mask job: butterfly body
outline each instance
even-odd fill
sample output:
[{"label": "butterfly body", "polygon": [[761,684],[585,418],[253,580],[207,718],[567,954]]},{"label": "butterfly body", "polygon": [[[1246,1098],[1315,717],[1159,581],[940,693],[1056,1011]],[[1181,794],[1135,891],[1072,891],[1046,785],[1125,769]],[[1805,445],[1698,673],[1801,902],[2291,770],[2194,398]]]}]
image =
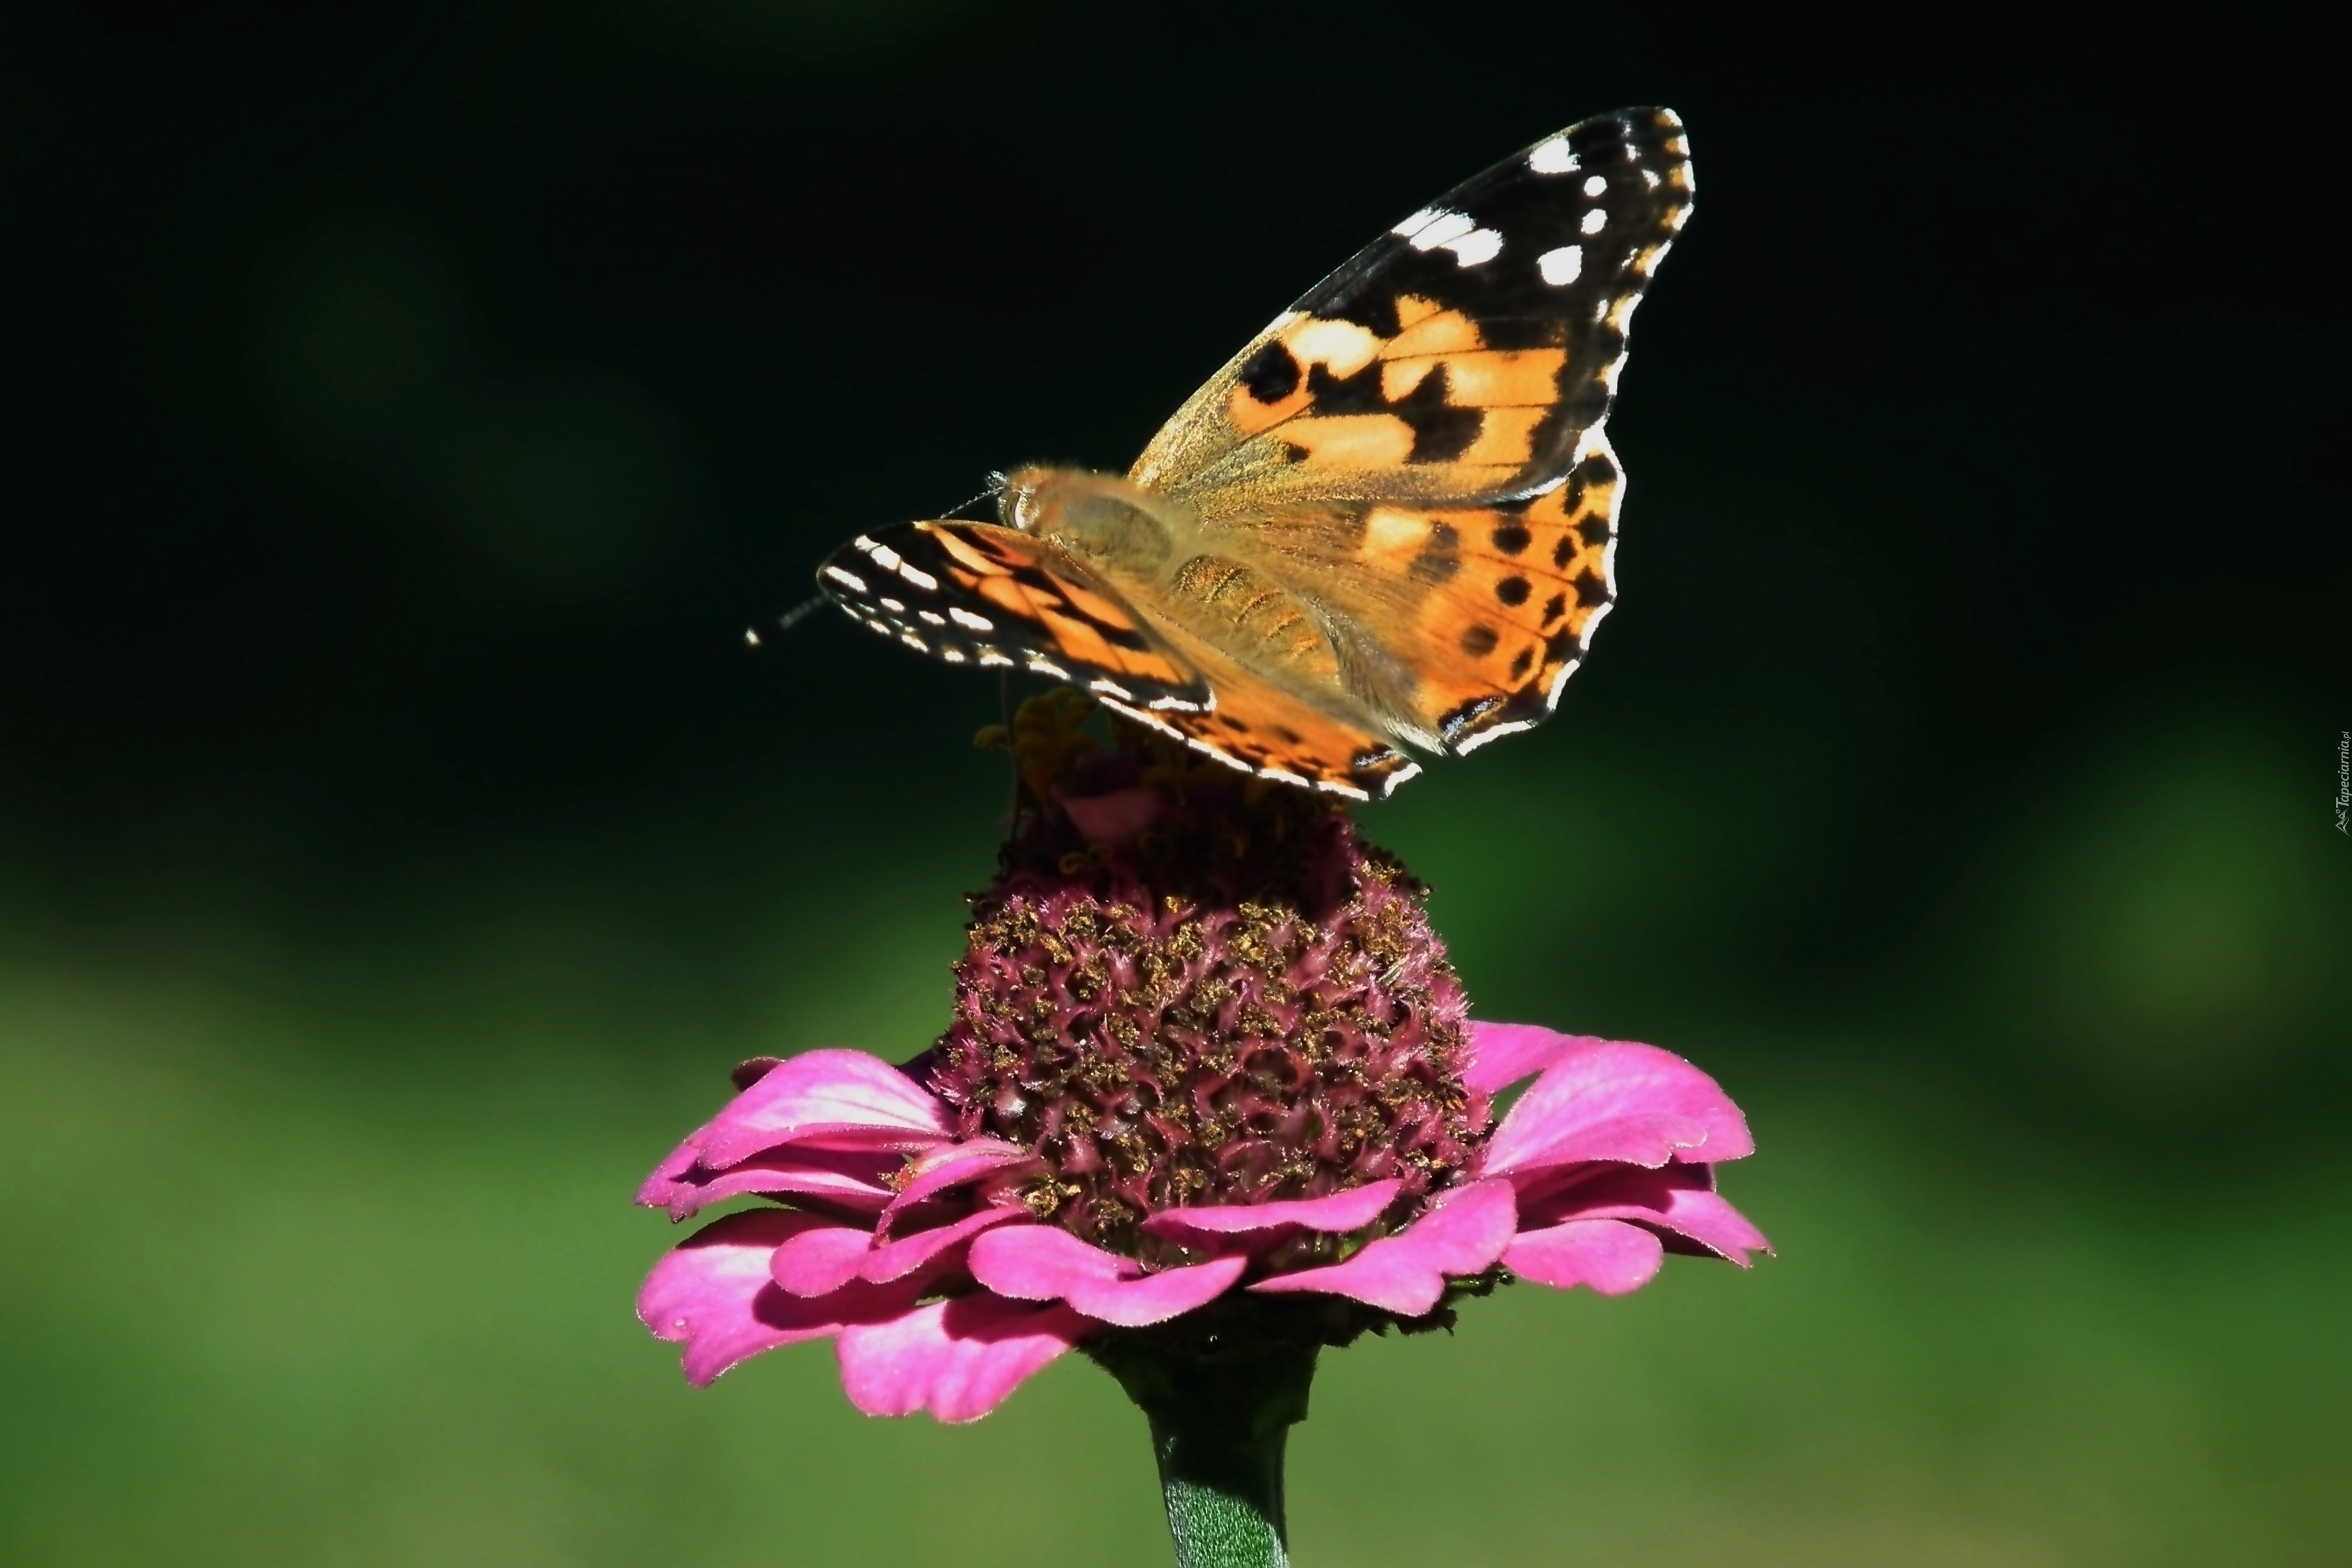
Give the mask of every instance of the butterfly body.
[{"label": "butterfly body", "polygon": [[1456,755],[1545,718],[1615,597],[1614,547],[1623,480],[1604,433],[1633,306],[1691,208],[1687,144],[1669,110],[1643,109],[1590,121],[1536,144],[1410,216],[1272,322],[1178,410],[1125,477],[1043,467],[1017,469],[997,489],[1001,522],[928,521],[858,536],[819,571],[825,593],[869,627],[948,662],[1025,668],[1081,683],[1108,704],[1230,764],[1272,778],[1356,796],[1383,795],[1419,771],[1400,746]]},{"label": "butterfly body", "polygon": [[1299,693],[1318,707],[1360,721],[1370,717],[1345,678],[1330,629],[1337,622],[1296,563],[1268,557],[1290,529],[1263,527],[1263,520],[1208,525],[1193,509],[1127,480],[1095,473],[1029,468],[1007,477],[1003,507],[1008,524],[1056,547],[1099,575],[1132,605],[1148,609],[1175,651],[1195,668],[1221,652],[1253,678]]}]

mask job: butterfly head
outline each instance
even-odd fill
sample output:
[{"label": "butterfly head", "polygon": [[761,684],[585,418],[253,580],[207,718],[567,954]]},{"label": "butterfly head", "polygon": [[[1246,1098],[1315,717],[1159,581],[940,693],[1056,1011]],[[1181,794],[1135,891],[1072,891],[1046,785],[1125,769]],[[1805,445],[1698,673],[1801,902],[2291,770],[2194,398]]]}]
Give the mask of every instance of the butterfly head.
[{"label": "butterfly head", "polygon": [[994,497],[1003,524],[1031,533],[1040,532],[1038,525],[1045,510],[1044,496],[1051,488],[1058,470],[1037,465],[1031,465],[992,476],[995,482]]},{"label": "butterfly head", "polygon": [[1079,470],[1029,467],[1009,475],[1001,504],[1006,525],[1054,542],[1119,579],[1154,578],[1169,565],[1172,552],[1190,536],[1191,514],[1184,509],[1120,478]]}]

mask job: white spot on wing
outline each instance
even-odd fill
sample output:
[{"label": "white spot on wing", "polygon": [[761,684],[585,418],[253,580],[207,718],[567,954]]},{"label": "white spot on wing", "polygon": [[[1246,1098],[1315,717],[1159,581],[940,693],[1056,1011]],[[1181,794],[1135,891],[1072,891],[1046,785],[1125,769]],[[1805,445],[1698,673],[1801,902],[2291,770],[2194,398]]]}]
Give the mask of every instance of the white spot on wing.
[{"label": "white spot on wing", "polygon": [[[1423,208],[1417,211],[1392,227],[1391,233],[1397,237],[1412,239],[1444,214],[1438,210]],[[1278,324],[1282,318],[1277,318]]]},{"label": "white spot on wing", "polygon": [[1420,775],[1423,770],[1419,763],[1408,762],[1405,765],[1384,776],[1381,783],[1381,795],[1384,798],[1403,784]]},{"label": "white spot on wing", "polygon": [[1131,700],[1134,695],[1109,679],[1098,678],[1088,682],[1088,689],[1097,693]]},{"label": "white spot on wing", "polygon": [[864,580],[838,566],[828,565],[824,569],[824,575],[862,596],[869,592],[868,586]]},{"label": "white spot on wing", "polygon": [[1657,188],[1661,183],[1660,176],[1653,170],[1645,168],[1641,172],[1645,184],[1645,189],[1654,190]]},{"label": "white spot on wing", "polygon": [[1300,312],[1294,310],[1285,310],[1273,319],[1262,331],[1260,337],[1278,332],[1300,318]]},{"label": "white spot on wing", "polygon": [[1028,668],[1033,671],[1052,676],[1058,679],[1068,679],[1069,676],[1066,670],[1042,654],[1029,652],[1024,655]]},{"label": "white spot on wing", "polygon": [[864,552],[870,554],[878,548],[877,542],[867,536],[861,534],[853,539],[852,543],[854,547]]},{"label": "white spot on wing", "polygon": [[867,551],[873,560],[886,570],[897,572],[902,564],[902,558],[894,551],[886,546],[872,544]]},{"label": "white spot on wing", "polygon": [[1110,700],[1103,704],[1155,730],[1181,741],[1188,738],[1178,729],[1147,711],[1128,707],[1115,700]]},{"label": "white spot on wing", "polygon": [[1480,265],[1493,258],[1503,247],[1503,239],[1499,232],[1489,228],[1477,228],[1444,247],[1455,254],[1459,265],[1466,268]]},{"label": "white spot on wing", "polygon": [[1416,250],[1428,251],[1451,243],[1471,234],[1477,226],[1473,219],[1459,212],[1443,212],[1432,216],[1427,222],[1419,224],[1410,234],[1402,235]]},{"label": "white spot on wing", "polygon": [[894,614],[904,614],[906,607],[904,603],[895,598],[885,596],[877,601],[885,609]]},{"label": "white spot on wing", "polygon": [[1459,742],[1454,749],[1456,755],[1466,755],[1492,741],[1533,728],[1534,721],[1517,721],[1493,726],[1472,735]]},{"label": "white spot on wing", "polygon": [[1606,210],[1596,206],[1586,213],[1580,226],[1581,232],[1588,236],[1599,234],[1607,225],[1608,219]]},{"label": "white spot on wing", "polygon": [[944,626],[949,624],[946,618],[929,610],[919,610],[917,613],[919,619],[929,625],[935,626]]},{"label": "white spot on wing", "polygon": [[1583,194],[1587,198],[1597,199],[1608,190],[1609,182],[1606,176],[1595,174],[1587,178],[1582,186]]},{"label": "white spot on wing", "polygon": [[1253,767],[1214,746],[1187,733],[1150,712],[1107,698],[1103,705],[1153,729],[1223,764],[1246,773],[1255,773]]},{"label": "white spot on wing", "polygon": [[1581,246],[1569,246],[1545,252],[1538,258],[1538,268],[1544,281],[1554,286],[1563,286],[1574,282],[1580,275],[1583,258]]},{"label": "white spot on wing", "polygon": [[940,655],[945,661],[954,664],[961,664],[967,662],[967,655],[960,648],[950,646],[942,646],[939,650]]},{"label": "white spot on wing", "polygon": [[898,567],[898,574],[911,585],[927,592],[937,592],[939,584],[937,577],[902,561]]},{"label": "white spot on wing", "polygon": [[898,634],[898,639],[918,651],[929,653],[931,647],[926,640],[911,632],[902,631]]},{"label": "white spot on wing", "polygon": [[1528,167],[1536,173],[1548,174],[1572,172],[1579,167],[1578,160],[1563,136],[1554,136],[1538,144],[1530,151],[1527,162]]},{"label": "white spot on wing", "polygon": [[[1139,709],[1107,695],[1102,705],[1150,727],[1238,772],[1302,786],[1309,786],[1352,799],[1370,799],[1366,792],[1347,783],[1331,780],[1310,780],[1296,773],[1275,767],[1255,767],[1213,744],[1175,727],[1146,709]],[[1419,764],[1409,763],[1385,778],[1381,791],[1383,795],[1419,773]],[[1151,707],[1163,706],[1156,700]]]},{"label": "white spot on wing", "polygon": [[948,617],[958,625],[972,631],[984,634],[993,632],[993,624],[986,618],[960,607],[950,607]]},{"label": "white spot on wing", "polygon": [[976,651],[977,663],[984,667],[1009,667],[1016,662],[993,647],[982,645]]}]

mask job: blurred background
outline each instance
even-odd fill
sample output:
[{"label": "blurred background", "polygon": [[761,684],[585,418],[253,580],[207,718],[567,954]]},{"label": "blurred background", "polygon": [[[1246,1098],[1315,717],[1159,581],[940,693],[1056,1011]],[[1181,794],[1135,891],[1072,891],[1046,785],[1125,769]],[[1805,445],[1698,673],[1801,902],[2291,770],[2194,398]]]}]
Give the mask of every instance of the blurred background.
[{"label": "blurred background", "polygon": [[2291,7],[2217,5],[2142,37],[2037,12],[1909,15],[1899,35],[1788,13],[1378,4],[1109,8],[1031,0],[103,4],[20,16],[4,70],[10,480],[0,607],[0,1561],[30,1565],[1091,1564],[1168,1560],[1141,1419],[1075,1357],[972,1430],[856,1416],[822,1347],[772,1354],[697,1393],[631,1315],[636,1282],[677,1233],[628,1201],[645,1169],[723,1100],[734,1061],[830,1043],[911,1055],[943,1024],[965,891],[986,880],[1007,777],[969,738],[998,708],[993,684],[900,654],[830,614],[751,651],[741,633],[804,596],[817,558],[860,526],[942,511],[1023,459],[1123,468],[1168,411],[1284,302],[1429,195],[1565,122],[1627,103],[1670,102],[1691,124],[1702,200],[1643,316],[1612,434],[1632,476],[1617,611],[1554,721],[1361,813],[1423,876],[1480,1013],[1663,1043],[1713,1070],[1748,1110],[1762,1150],[1726,1181],[1781,1250],[1750,1275],[1680,1261],[1634,1298],[1506,1291],[1443,1335],[1330,1356],[1292,1451],[1297,1560],[1336,1563],[2279,1564],[2337,1561],[2352,1462],[2351,845],[2335,826],[2338,732],[2351,726],[2342,267],[2319,239],[2337,142],[2315,29]]}]

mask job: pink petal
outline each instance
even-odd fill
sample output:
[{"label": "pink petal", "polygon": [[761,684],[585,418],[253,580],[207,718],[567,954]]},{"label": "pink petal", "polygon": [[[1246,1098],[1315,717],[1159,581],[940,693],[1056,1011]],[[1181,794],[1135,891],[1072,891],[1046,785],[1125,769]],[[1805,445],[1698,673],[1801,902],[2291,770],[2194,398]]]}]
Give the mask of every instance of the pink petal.
[{"label": "pink petal", "polygon": [[1517,1236],[1502,1257],[1507,1268],[1523,1279],[1561,1289],[1587,1284],[1602,1295],[1619,1295],[1636,1289],[1654,1277],[1662,1265],[1664,1246],[1654,1234],[1639,1226],[1608,1219],[1578,1220]]},{"label": "pink petal", "polygon": [[1659,1170],[1603,1169],[1591,1179],[1578,1181],[1541,1196],[1521,1194],[1521,1223],[1532,1227],[1573,1219],[1621,1219],[1665,1229],[1742,1267],[1749,1266],[1751,1251],[1770,1252],[1769,1241],[1747,1218],[1711,1187],[1706,1168],[1676,1164]]},{"label": "pink petal", "polygon": [[702,1386],[752,1353],[834,1332],[837,1325],[811,1321],[793,1310],[800,1305],[777,1289],[769,1277],[770,1259],[779,1247],[823,1221],[810,1215],[766,1208],[723,1216],[665,1256],[650,1274],[638,1297],[638,1316],[659,1339],[685,1343],[682,1363],[689,1383]]},{"label": "pink petal", "polygon": [[1010,1206],[982,1209],[954,1223],[880,1243],[865,1258],[860,1271],[863,1278],[879,1283],[900,1279],[927,1265],[981,1231],[1011,1220],[1034,1221],[1025,1207]]},{"label": "pink petal", "polygon": [[1140,1265],[1135,1260],[1089,1246],[1058,1226],[1042,1225],[987,1234],[973,1243],[969,1267],[981,1284],[1002,1295],[1029,1300],[1064,1300],[1072,1289],[1089,1283],[1112,1282],[1141,1273]]},{"label": "pink petal", "polygon": [[1134,837],[1157,820],[1167,804],[1166,796],[1156,789],[1134,788],[1086,796],[1068,796],[1055,791],[1055,798],[1087,841],[1102,844],[1118,844]]},{"label": "pink petal", "polygon": [[[1697,1151],[1708,1142],[1708,1128],[1695,1119],[1667,1112],[1615,1117],[1570,1131],[1530,1154],[1522,1150],[1507,1173],[1526,1180],[1529,1173],[1547,1173],[1562,1166],[1603,1162],[1656,1168],[1678,1157],[1685,1151]],[[1503,1173],[1489,1163],[1488,1173]]]},{"label": "pink petal", "polygon": [[1274,1277],[1249,1287],[1265,1293],[1315,1292],[1342,1295],[1410,1317],[1428,1312],[1442,1297],[1447,1278],[1476,1275],[1502,1257],[1516,1228],[1516,1202],[1507,1181],[1481,1181],[1444,1194],[1402,1233],[1372,1242],[1342,1264]]},{"label": "pink petal", "polygon": [[673,1219],[681,1220],[710,1204],[742,1194],[797,1194],[819,1197],[856,1209],[879,1210],[895,1195],[883,1177],[900,1167],[904,1156],[889,1152],[799,1149],[771,1152],[716,1173],[695,1164],[674,1176],[656,1172],[638,1192],[638,1204],[668,1209]]},{"label": "pink petal", "polygon": [[837,1347],[845,1391],[856,1407],[871,1415],[902,1415],[927,1409],[942,1422],[966,1422],[988,1414],[1023,1382],[1085,1338],[1096,1326],[1064,1306],[1035,1307],[975,1294],[919,1307],[892,1319],[844,1329]]},{"label": "pink petal", "polygon": [[898,1213],[940,1193],[1014,1167],[1034,1165],[1043,1168],[1043,1161],[1030,1149],[995,1139],[979,1138],[957,1143],[944,1143],[920,1153],[907,1168],[899,1192],[883,1212],[877,1229],[887,1233]]},{"label": "pink petal", "polygon": [[1598,1041],[1580,1045],[1565,1052],[1511,1108],[1488,1147],[1484,1171],[1497,1175],[1578,1161],[1600,1159],[1657,1166],[1693,1150],[1710,1163],[1742,1157],[1754,1151],[1743,1116],[1710,1077],[1673,1054],[1641,1044]]},{"label": "pink petal", "polygon": [[1565,1035],[1538,1025],[1472,1022],[1471,1026],[1471,1059],[1462,1077],[1472,1089],[1496,1092],[1549,1067],[1573,1049],[1601,1043],[1596,1037]]},{"label": "pink petal", "polygon": [[[1772,1249],[1766,1236],[1719,1194],[1712,1191],[1676,1191],[1666,1213],[1653,1222],[1744,1268],[1750,1266],[1752,1252],[1770,1253]],[[1613,1217],[1646,1220],[1640,1212],[1629,1210]]]},{"label": "pink petal", "polygon": [[1250,1259],[1244,1256],[1234,1256],[1164,1270],[1128,1281],[1089,1281],[1075,1287],[1066,1298],[1069,1305],[1087,1317],[1122,1327],[1143,1327],[1163,1322],[1204,1305],[1228,1291],[1249,1268]]},{"label": "pink petal", "polygon": [[1193,1207],[1160,1211],[1145,1219],[1142,1228],[1155,1236],[1181,1237],[1184,1234],[1229,1235],[1295,1225],[1327,1233],[1343,1233],[1367,1226],[1387,1208],[1403,1184],[1402,1179],[1392,1178],[1312,1199],[1279,1201],[1261,1204]]},{"label": "pink petal", "polygon": [[1088,1317],[1123,1327],[1139,1327],[1160,1322],[1205,1304],[1234,1286],[1249,1266],[1249,1258],[1240,1255],[1145,1275],[1136,1260],[1103,1251],[1055,1226],[1039,1225],[990,1231],[973,1242],[967,1264],[975,1279],[999,1295],[1031,1300],[1063,1300]]},{"label": "pink petal", "polygon": [[801,1231],[776,1248],[770,1265],[770,1277],[789,1294],[803,1298],[827,1297],[858,1278],[873,1244],[873,1234],[865,1228],[822,1224]]},{"label": "pink petal", "polygon": [[707,1170],[720,1170],[779,1145],[821,1139],[849,1147],[926,1149],[946,1138],[952,1129],[943,1104],[894,1067],[865,1053],[844,1049],[819,1049],[788,1059],[756,1080],[667,1160],[656,1174],[677,1176],[698,1163]]}]

